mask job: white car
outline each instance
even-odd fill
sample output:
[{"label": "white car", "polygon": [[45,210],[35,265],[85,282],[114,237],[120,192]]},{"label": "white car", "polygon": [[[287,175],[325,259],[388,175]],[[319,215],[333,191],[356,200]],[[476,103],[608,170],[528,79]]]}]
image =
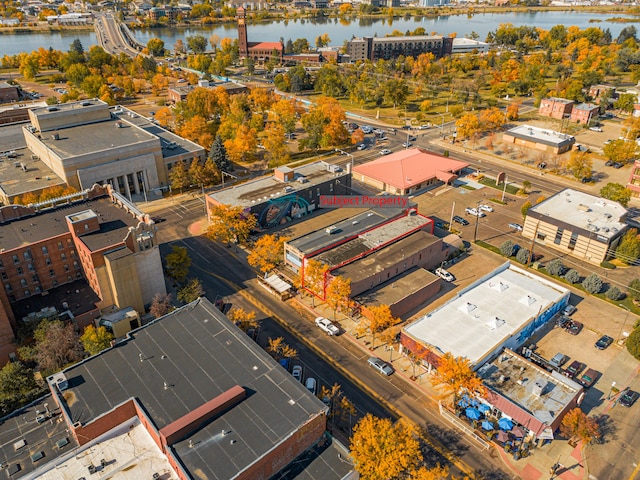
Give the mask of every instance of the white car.
[{"label": "white car", "polygon": [[520,232],[524,229],[523,228],[520,224],[514,223],[509,223],[508,226],[510,228]]},{"label": "white car", "polygon": [[578,309],[576,307],[570,304],[567,304],[563,311],[563,315],[570,316]]},{"label": "white car", "polygon": [[302,366],[298,365],[294,365],[292,369],[292,375],[296,381],[302,383],[302,379],[303,373]]},{"label": "white car", "polygon": [[369,126],[364,125],[360,127],[364,134],[369,134],[373,132],[373,128]]},{"label": "white car", "polygon": [[440,267],[435,270],[435,274],[444,280],[448,282],[452,282],[456,279],[455,278],[452,274],[445,269]]},{"label": "white car", "polygon": [[322,317],[317,317],[315,320],[315,324],[322,330],[330,336],[338,335],[340,331],[338,327],[332,323],[329,319]]},{"label": "white car", "polygon": [[495,210],[489,205],[481,205],[477,208],[481,211],[489,212],[493,212]]},{"label": "white car", "polygon": [[317,391],[317,382],[315,378],[311,377],[310,377],[306,379],[305,387],[314,395],[316,395]]},{"label": "white car", "polygon": [[472,215],[480,217],[480,218],[486,216],[486,214],[481,211],[477,210],[476,208],[468,207],[465,210],[466,213]]},{"label": "white car", "polygon": [[357,150],[361,151],[367,148],[366,144],[362,143],[357,146]]},{"label": "white car", "polygon": [[380,151],[380,155],[387,155],[392,153],[392,151],[388,149],[384,149]]},{"label": "white car", "polygon": [[603,129],[601,127],[595,126],[594,127],[590,127],[589,130],[597,132],[603,132]]},{"label": "white car", "polygon": [[419,126],[420,131],[421,130],[425,130],[430,128],[432,126],[428,125],[423,125]]}]

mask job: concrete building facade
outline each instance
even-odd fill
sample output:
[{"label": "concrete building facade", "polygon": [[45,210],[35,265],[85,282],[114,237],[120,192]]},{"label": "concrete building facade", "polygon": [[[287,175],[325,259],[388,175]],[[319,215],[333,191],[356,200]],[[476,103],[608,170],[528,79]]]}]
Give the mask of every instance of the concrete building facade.
[{"label": "concrete building facade", "polygon": [[79,190],[90,188],[94,184],[110,184],[113,189],[129,198],[134,194],[147,194],[153,189],[169,185],[168,172],[172,165],[179,161],[187,163],[194,158],[205,160],[205,150],[198,145],[174,135],[135,113],[120,107],[112,109],[105,103],[99,100],[90,100],[37,108],[29,110],[30,123],[22,127],[27,146],[34,157],[40,160],[67,184]]},{"label": "concrete building facade", "polygon": [[6,103],[18,101],[20,99],[18,87],[10,84],[6,82],[0,82],[0,103]]},{"label": "concrete building facade", "polygon": [[520,125],[509,130],[503,134],[502,139],[504,143],[516,145],[528,149],[558,154],[570,151],[575,143],[575,137],[565,134],[528,125]]},{"label": "concrete building facade", "polygon": [[362,60],[367,60],[376,61],[380,59],[387,60],[401,56],[409,56],[416,57],[423,53],[433,53],[436,58],[451,54],[453,42],[453,38],[441,36],[401,36],[397,37],[374,37],[354,38],[348,41],[346,47],[346,52],[351,62]]},{"label": "concrete building facade", "polygon": [[529,209],[521,235],[538,243],[597,265],[611,257],[627,227],[625,220],[628,211],[616,202],[575,190],[567,188],[550,197]]}]

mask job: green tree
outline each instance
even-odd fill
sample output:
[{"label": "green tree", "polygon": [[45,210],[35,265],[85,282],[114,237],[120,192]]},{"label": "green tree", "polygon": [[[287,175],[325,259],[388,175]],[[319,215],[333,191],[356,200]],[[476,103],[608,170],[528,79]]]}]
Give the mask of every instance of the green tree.
[{"label": "green tree", "polygon": [[614,301],[618,301],[624,298],[624,294],[618,287],[614,285],[609,287],[606,292],[606,297],[611,300]]},{"label": "green tree", "polygon": [[163,40],[154,37],[150,39],[147,43],[147,48],[149,51],[149,53],[155,57],[164,55],[165,46]]},{"label": "green tree", "polygon": [[209,157],[215,164],[218,170],[222,172],[228,172],[233,170],[231,162],[229,160],[226,149],[220,135],[217,135],[212,145],[209,153]]},{"label": "green tree", "polygon": [[630,297],[635,300],[640,300],[640,279],[635,278],[631,281],[628,286],[628,290],[627,292]]},{"label": "green tree", "polygon": [[77,87],[81,85],[85,78],[90,75],[90,71],[85,65],[80,63],[76,63],[69,66],[68,70],[66,72],[66,76],[68,81]]},{"label": "green tree", "polygon": [[514,244],[511,240],[507,240],[500,245],[500,253],[506,257],[510,257],[513,256],[515,248]]},{"label": "green tree", "polygon": [[629,113],[633,111],[634,104],[636,103],[636,96],[633,94],[621,93],[620,95],[614,104],[614,107],[622,111]]},{"label": "green tree", "polygon": [[70,46],[69,51],[77,54],[82,55],[84,54],[84,48],[81,42],[77,37],[76,39],[74,39]]},{"label": "green tree", "polygon": [[94,355],[110,347],[112,341],[115,337],[103,326],[99,326],[97,329],[94,325],[90,325],[85,328],[83,335],[79,339],[85,351],[92,355]]},{"label": "green tree", "polygon": [[35,379],[33,370],[27,367],[20,362],[10,362],[0,369],[0,409],[4,415],[23,405],[41,393],[43,389],[39,387]]},{"label": "green tree", "polygon": [[19,70],[21,74],[25,77],[25,79],[31,80],[35,79],[40,71],[40,65],[39,56],[34,53],[32,54],[26,54],[23,56],[21,58]]},{"label": "green tree", "polygon": [[178,291],[177,298],[181,301],[186,304],[191,303],[205,294],[205,292],[199,279],[193,279],[190,280],[187,284]]},{"label": "green tree", "polygon": [[527,215],[529,210],[532,206],[531,202],[529,201],[528,201],[524,203],[521,208],[521,213],[523,218],[526,218]]},{"label": "green tree", "polygon": [[593,294],[597,294],[601,291],[603,286],[603,282],[601,278],[596,274],[592,273],[583,280],[582,285],[588,293]]},{"label": "green tree", "polygon": [[630,229],[623,236],[615,252],[616,258],[627,265],[634,264],[640,256],[640,240],[637,229]]},{"label": "green tree", "polygon": [[549,274],[555,276],[562,276],[566,268],[562,262],[561,260],[556,258],[548,262],[546,269]]},{"label": "green tree", "polygon": [[207,40],[204,36],[200,35],[196,35],[192,36],[186,36],[187,44],[188,48],[196,54],[201,54],[205,52],[207,44]]},{"label": "green tree", "polygon": [[579,282],[581,277],[579,273],[574,269],[571,269],[566,272],[564,276],[565,280],[569,282],[571,284],[575,284]]},{"label": "green tree", "polygon": [[168,275],[179,283],[182,283],[186,278],[192,261],[189,255],[186,247],[182,247],[174,244],[170,253],[165,256],[166,270]]},{"label": "green tree", "polygon": [[628,351],[632,356],[638,360],[640,360],[640,327],[635,327],[627,338],[626,342],[626,346]]},{"label": "green tree", "polygon": [[607,183],[600,191],[600,197],[611,200],[619,203],[626,208],[631,198],[632,193],[631,190],[618,183]]}]

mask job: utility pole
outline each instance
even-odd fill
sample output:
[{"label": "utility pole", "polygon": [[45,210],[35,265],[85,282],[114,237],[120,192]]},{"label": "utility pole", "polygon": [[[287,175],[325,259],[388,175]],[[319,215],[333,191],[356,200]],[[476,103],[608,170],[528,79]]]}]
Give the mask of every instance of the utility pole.
[{"label": "utility pole", "polygon": [[535,240],[540,223],[539,221],[536,225],[533,236],[531,242],[529,257],[528,261],[526,266],[528,267],[533,263],[534,251]]},{"label": "utility pole", "polygon": [[451,231],[452,227],[454,213],[455,207],[455,202],[454,200],[452,207],[451,215],[449,225],[449,231]]}]

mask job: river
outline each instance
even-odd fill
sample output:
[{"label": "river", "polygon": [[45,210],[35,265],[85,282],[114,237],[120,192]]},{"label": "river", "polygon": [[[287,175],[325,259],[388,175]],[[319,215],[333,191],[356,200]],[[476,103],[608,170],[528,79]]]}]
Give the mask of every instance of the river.
[{"label": "river", "polygon": [[[426,32],[447,35],[455,32],[459,38],[476,31],[482,41],[488,33],[497,29],[501,23],[510,23],[517,26],[532,25],[548,30],[557,24],[574,25],[582,29],[592,26],[604,29],[609,28],[614,39],[623,28],[631,23],[607,22],[609,18],[623,16],[619,14],[602,14],[579,12],[553,12],[515,12],[476,14],[471,17],[465,15],[432,17],[398,17],[391,20],[386,18],[362,18],[347,22],[334,18],[282,20],[274,22],[247,25],[249,41],[276,41],[281,38],[288,39],[306,38],[313,45],[317,36],[328,33],[332,45],[342,45],[344,41],[356,36],[383,36],[395,30],[412,31],[422,26]],[[93,30],[84,32],[44,32],[10,35],[0,35],[0,56],[6,54],[13,55],[25,51],[29,52],[42,47],[66,51],[73,40],[78,37],[86,49],[97,43]],[[164,40],[166,48],[171,49],[178,38],[184,41],[187,36],[200,34],[208,38],[215,33],[221,38],[228,37],[237,38],[236,24],[229,24],[204,27],[157,28],[133,31],[137,38],[146,44],[149,39],[156,37]]]}]

